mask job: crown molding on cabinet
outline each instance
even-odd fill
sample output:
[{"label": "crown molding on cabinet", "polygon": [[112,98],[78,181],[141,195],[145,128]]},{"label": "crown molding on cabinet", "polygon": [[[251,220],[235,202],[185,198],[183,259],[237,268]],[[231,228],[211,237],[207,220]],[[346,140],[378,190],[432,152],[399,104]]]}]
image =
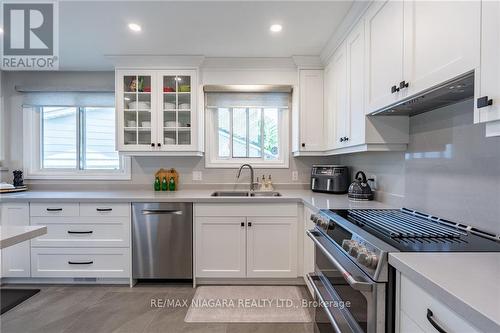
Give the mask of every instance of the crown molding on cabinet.
[{"label": "crown molding on cabinet", "polygon": [[296,65],[298,69],[323,69],[324,67],[320,57],[318,56],[308,56],[301,55],[297,56],[292,56],[292,58]]},{"label": "crown molding on cabinet", "polygon": [[112,63],[115,68],[122,68],[147,69],[168,68],[172,69],[181,68],[199,68],[206,58],[202,55],[105,55],[106,58]]},{"label": "crown molding on cabinet", "polygon": [[323,64],[327,64],[330,58],[333,54],[350,32],[355,25],[366,11],[370,5],[372,1],[355,1],[351,7],[351,8],[339,26],[335,31],[328,41],[325,46],[320,53],[320,58]]}]

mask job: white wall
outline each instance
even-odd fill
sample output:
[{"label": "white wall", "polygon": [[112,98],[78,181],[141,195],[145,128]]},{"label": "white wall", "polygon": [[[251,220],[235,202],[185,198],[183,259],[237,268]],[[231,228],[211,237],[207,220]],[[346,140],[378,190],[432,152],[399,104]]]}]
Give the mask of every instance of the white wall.
[{"label": "white wall", "polygon": [[[6,163],[11,170],[22,167],[22,131],[22,94],[15,92],[15,85],[46,85],[54,86],[93,87],[97,89],[106,88],[114,84],[114,72],[9,72],[4,75],[2,91],[5,95],[6,109],[7,135]],[[175,168],[180,172],[181,186],[196,184],[233,184],[235,180],[236,169],[205,169],[204,158],[194,157],[138,157],[132,159],[132,179],[128,181],[113,181],[106,184],[99,182],[87,181],[83,183],[94,186],[99,184],[107,188],[115,186],[134,185],[151,186],[154,172],[161,167],[166,168]],[[246,66],[242,66],[240,62],[232,62],[226,63],[224,59],[207,62],[205,67],[200,74],[200,84],[285,84],[297,87],[297,72],[292,61],[287,62],[265,59],[260,59]],[[309,183],[310,165],[317,163],[332,163],[335,158],[294,158],[290,156],[290,169],[280,169],[256,170],[258,176],[271,174],[275,183],[301,185]],[[50,188],[54,188],[53,184],[75,184],[75,181],[48,181],[30,180],[29,184],[36,185],[51,184]],[[194,170],[203,172],[203,180],[199,182],[192,182],[192,174]],[[299,172],[299,181],[292,182],[292,171]],[[241,180],[241,184],[248,182],[247,172]],[[295,93],[292,105],[297,105]],[[292,112],[298,112],[293,106]],[[7,179],[11,177],[9,172]]]},{"label": "white wall", "polygon": [[395,197],[399,198],[402,206],[433,214],[440,217],[478,227],[500,235],[500,137],[485,138],[485,124],[473,125],[473,99],[457,104],[412,117],[410,121],[410,142],[407,152],[391,152],[346,155],[341,158],[342,163],[353,166],[353,171],[358,169],[366,171],[367,175],[376,174],[381,192],[379,198],[386,202]]}]

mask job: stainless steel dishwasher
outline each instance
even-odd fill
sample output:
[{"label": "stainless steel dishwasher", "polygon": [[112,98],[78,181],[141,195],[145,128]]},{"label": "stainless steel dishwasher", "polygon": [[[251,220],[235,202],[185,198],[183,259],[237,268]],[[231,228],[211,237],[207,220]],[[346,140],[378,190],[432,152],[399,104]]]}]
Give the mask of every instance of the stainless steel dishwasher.
[{"label": "stainless steel dishwasher", "polygon": [[134,279],[193,279],[193,273],[193,207],[192,203],[132,203],[132,226],[132,252],[133,260],[132,275]]}]

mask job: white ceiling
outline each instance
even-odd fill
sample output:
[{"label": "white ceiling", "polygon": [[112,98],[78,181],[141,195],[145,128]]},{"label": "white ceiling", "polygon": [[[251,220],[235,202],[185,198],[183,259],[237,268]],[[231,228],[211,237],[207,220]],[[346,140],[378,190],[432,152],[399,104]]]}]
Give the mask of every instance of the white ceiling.
[{"label": "white ceiling", "polygon": [[[60,68],[67,70],[97,70],[112,69],[112,65],[106,55],[203,55],[209,57],[289,57],[293,55],[318,55],[351,7],[353,1],[219,1],[62,1],[59,8],[60,14]],[[142,25],[142,33],[132,33],[127,26],[131,21]],[[280,34],[272,34],[268,29],[273,22],[284,25]]]}]

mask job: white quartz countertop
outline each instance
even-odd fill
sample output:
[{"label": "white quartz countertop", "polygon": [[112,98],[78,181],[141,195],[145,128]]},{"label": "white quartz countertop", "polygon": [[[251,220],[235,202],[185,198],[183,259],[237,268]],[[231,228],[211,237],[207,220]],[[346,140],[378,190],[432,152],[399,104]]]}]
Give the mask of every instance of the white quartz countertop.
[{"label": "white quartz countertop", "polygon": [[404,275],[411,279],[474,326],[485,332],[500,332],[500,253],[467,253],[451,252],[445,253],[390,253],[389,258],[389,263]]},{"label": "white quartz countertop", "polygon": [[0,197],[0,202],[54,202],[54,200],[58,202],[143,202],[200,202],[223,203],[245,203],[252,202],[256,203],[271,202],[302,202],[309,207],[313,209],[336,209],[359,208],[392,208],[377,201],[353,201],[348,199],[347,195],[341,195],[314,193],[308,190],[276,190],[283,195],[280,197],[212,197],[209,195],[217,189],[203,189],[201,190],[181,190],[173,192],[159,192],[143,190],[101,191],[30,191],[8,194],[2,194]]},{"label": "white quartz countertop", "polygon": [[0,228],[0,249],[6,248],[31,239],[45,234],[47,233],[47,226],[4,226]]}]

